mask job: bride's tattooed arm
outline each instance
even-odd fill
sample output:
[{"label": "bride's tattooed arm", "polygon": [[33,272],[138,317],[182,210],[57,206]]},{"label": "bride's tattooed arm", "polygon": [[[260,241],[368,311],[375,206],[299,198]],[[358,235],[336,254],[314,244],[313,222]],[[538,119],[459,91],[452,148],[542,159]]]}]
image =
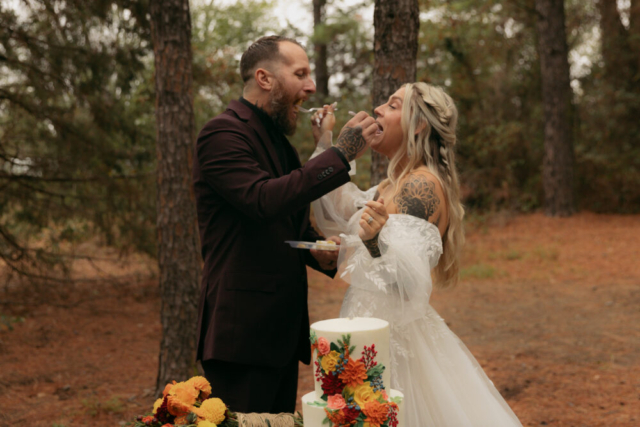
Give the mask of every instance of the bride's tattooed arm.
[{"label": "bride's tattooed arm", "polygon": [[373,258],[381,257],[381,253],[378,244],[378,238],[379,234],[369,240],[364,240],[363,243]]},{"label": "bride's tattooed arm", "polygon": [[365,147],[366,143],[365,139],[363,135],[363,130],[361,126],[357,126],[352,128],[350,127],[343,130],[339,136],[335,147],[341,152],[348,161],[351,161],[355,159],[357,154]]},{"label": "bride's tattooed arm", "polygon": [[438,226],[440,218],[440,212],[439,208],[441,203],[440,199],[436,193],[435,183],[428,180],[425,176],[418,174],[410,174],[408,178],[401,188],[399,193],[393,199],[399,213],[411,215],[431,222]]}]

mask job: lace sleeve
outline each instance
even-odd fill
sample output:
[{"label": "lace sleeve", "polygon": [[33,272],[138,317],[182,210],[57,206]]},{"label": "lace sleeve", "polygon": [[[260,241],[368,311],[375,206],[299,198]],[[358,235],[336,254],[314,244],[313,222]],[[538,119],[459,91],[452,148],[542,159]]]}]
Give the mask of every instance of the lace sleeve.
[{"label": "lace sleeve", "polygon": [[374,298],[383,293],[388,302],[383,309],[389,312],[375,314],[380,317],[391,321],[397,325],[402,325],[424,316],[432,289],[431,269],[436,266],[442,251],[442,241],[437,227],[422,219],[402,214],[392,214],[379,235],[380,257],[373,259],[357,235],[342,236],[339,265],[341,277],[353,287],[368,291]]},{"label": "lace sleeve", "polygon": [[[321,232],[326,236],[337,235],[348,232],[348,224],[349,220],[367,201],[372,200],[377,188],[377,186],[365,191],[360,190],[354,183],[347,183],[317,200],[312,202],[312,206],[317,225]],[[319,141],[318,145],[311,158],[315,157],[331,147],[332,132],[326,132]],[[351,169],[350,174],[355,173],[355,161],[350,162]]]}]

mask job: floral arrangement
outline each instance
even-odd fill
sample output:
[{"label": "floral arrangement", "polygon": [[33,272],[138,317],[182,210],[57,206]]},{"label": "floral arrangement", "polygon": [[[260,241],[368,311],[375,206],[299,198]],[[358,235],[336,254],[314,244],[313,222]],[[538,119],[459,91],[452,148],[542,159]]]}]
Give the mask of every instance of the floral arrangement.
[{"label": "floral arrangement", "polygon": [[360,358],[354,359],[352,355],[355,348],[350,345],[351,334],[343,335],[341,340],[336,343],[330,342],[324,337],[319,337],[312,329],[311,334],[311,350],[316,353],[315,372],[315,380],[321,383],[321,387],[323,391],[322,399],[326,402],[325,410],[326,416],[324,422],[336,427],[398,427],[398,402],[393,400],[387,395],[382,379],[382,374],[385,368],[374,360],[377,354],[374,343],[369,347],[365,346]]},{"label": "floral arrangement", "polygon": [[176,426],[197,427],[238,427],[237,415],[231,412],[220,398],[210,398],[212,390],[210,384],[204,377],[196,376],[184,382],[167,384],[163,392],[163,397],[156,400],[153,408],[152,415],[140,416],[133,422],[133,427],[172,427]]}]

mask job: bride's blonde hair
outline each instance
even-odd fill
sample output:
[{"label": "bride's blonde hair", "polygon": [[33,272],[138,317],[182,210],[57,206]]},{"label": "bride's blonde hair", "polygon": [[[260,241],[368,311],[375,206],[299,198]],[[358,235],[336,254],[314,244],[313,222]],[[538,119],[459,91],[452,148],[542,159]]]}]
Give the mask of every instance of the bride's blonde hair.
[{"label": "bride's blonde hair", "polygon": [[[443,253],[434,271],[435,285],[442,288],[457,284],[459,272],[459,255],[464,242],[464,232],[462,222],[465,210],[460,202],[459,182],[455,165],[454,147],[456,143],[456,128],[458,117],[458,112],[451,97],[440,88],[421,82],[404,85],[405,93],[402,110],[401,124],[406,142],[390,160],[387,174],[389,182],[395,187],[413,170],[423,165],[438,179],[444,191],[449,215],[449,223],[443,238]],[[407,163],[400,166],[408,158]]]}]

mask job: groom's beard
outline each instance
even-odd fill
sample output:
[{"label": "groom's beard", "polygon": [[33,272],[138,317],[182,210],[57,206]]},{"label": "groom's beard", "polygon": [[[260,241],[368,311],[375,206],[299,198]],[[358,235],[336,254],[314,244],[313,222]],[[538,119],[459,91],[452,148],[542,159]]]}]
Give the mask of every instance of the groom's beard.
[{"label": "groom's beard", "polygon": [[295,95],[289,96],[278,80],[276,80],[273,88],[269,95],[269,101],[271,112],[271,117],[278,129],[282,131],[285,135],[290,136],[295,133],[297,126],[297,117],[291,113],[293,113],[295,99]]}]

